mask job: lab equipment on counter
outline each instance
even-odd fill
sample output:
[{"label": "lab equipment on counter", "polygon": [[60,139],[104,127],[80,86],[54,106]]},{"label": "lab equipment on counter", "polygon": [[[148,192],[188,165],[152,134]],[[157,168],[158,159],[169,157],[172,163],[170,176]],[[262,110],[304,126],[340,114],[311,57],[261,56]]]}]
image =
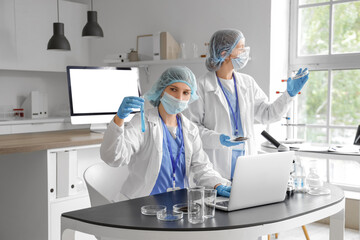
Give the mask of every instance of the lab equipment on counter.
[{"label": "lab equipment on counter", "polygon": [[203,223],[205,219],[204,216],[204,190],[205,188],[201,186],[196,186],[198,187],[188,188],[188,221],[193,224]]},{"label": "lab equipment on counter", "polygon": [[173,212],[175,211],[169,212],[165,209],[164,210],[158,211],[156,215],[158,220],[165,221],[174,221],[181,220],[183,217],[183,212]]},{"label": "lab equipment on counter", "polygon": [[279,152],[285,151],[289,151],[290,150],[289,147],[284,145],[280,143],[276,140],[268,133],[265,130],[261,132],[262,137],[263,136],[271,143],[276,147]]},{"label": "lab equipment on counter", "polygon": [[160,211],[165,211],[167,210],[166,206],[162,205],[146,205],[141,207],[141,213],[144,215],[155,215],[153,216],[157,215],[157,212]]},{"label": "lab equipment on counter", "polygon": [[216,200],[217,190],[212,188],[209,188],[204,190],[204,216],[206,219],[211,218],[213,218],[215,215],[215,208]]},{"label": "lab equipment on counter", "polygon": [[300,161],[295,161],[293,177],[295,192],[306,192],[306,176],[304,168],[301,163]]},{"label": "lab equipment on counter", "polygon": [[183,214],[187,214],[188,212],[188,204],[186,203],[179,203],[174,205],[173,206],[173,212],[182,212]]},{"label": "lab equipment on counter", "polygon": [[325,195],[330,194],[330,189],[324,186],[323,181],[322,181],[317,173],[317,172],[316,168],[310,168],[309,173],[306,178],[307,189],[307,193],[311,195]]}]

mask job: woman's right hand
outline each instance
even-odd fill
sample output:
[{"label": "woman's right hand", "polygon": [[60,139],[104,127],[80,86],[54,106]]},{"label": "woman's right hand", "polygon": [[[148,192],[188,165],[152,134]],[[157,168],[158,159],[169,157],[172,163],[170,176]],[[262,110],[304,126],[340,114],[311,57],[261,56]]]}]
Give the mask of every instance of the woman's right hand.
[{"label": "woman's right hand", "polygon": [[144,104],[144,99],[139,97],[130,96],[124,98],[118,110],[117,115],[120,119],[125,119],[130,113],[134,111],[134,109],[140,109]]},{"label": "woman's right hand", "polygon": [[224,134],[221,134],[220,137],[220,142],[223,146],[230,147],[238,145],[242,143],[243,142],[234,142],[230,140],[230,137]]}]

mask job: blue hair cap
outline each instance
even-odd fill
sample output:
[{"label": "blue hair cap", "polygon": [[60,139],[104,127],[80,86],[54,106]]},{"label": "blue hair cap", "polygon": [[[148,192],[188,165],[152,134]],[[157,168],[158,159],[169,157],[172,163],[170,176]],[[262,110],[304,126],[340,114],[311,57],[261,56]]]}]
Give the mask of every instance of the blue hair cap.
[{"label": "blue hair cap", "polygon": [[148,100],[153,106],[157,107],[160,103],[161,95],[167,86],[171,85],[172,83],[181,82],[185,83],[189,86],[191,90],[191,94],[189,102],[190,103],[198,99],[197,90],[196,78],[193,72],[188,68],[184,66],[175,66],[171,67],[164,71],[156,83],[152,87],[144,96],[146,100]]},{"label": "blue hair cap", "polygon": [[230,55],[233,50],[240,40],[245,40],[245,38],[241,31],[234,29],[226,29],[220,30],[215,32],[212,36],[210,40],[209,47],[209,56],[206,60],[206,66],[209,71],[217,71],[220,67],[225,58]]}]

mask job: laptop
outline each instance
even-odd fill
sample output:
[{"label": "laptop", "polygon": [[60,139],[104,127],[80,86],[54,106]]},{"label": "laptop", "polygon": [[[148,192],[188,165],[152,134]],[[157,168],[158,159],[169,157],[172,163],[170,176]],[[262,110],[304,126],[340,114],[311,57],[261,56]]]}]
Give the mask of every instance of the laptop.
[{"label": "laptop", "polygon": [[283,201],[286,196],[286,192],[289,178],[292,167],[293,160],[295,156],[293,151],[287,152],[269,153],[239,157],[237,161],[234,173],[230,198],[221,197],[217,197],[215,207],[220,210],[231,211],[252,207],[274,203]]}]

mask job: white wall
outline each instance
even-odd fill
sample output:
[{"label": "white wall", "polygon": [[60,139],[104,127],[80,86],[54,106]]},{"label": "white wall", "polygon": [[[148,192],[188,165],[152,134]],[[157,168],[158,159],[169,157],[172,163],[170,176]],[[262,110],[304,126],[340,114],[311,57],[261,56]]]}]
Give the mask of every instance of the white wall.
[{"label": "white wall", "polygon": [[33,71],[20,71],[0,70],[0,105],[8,105],[14,108],[19,108],[28,95],[30,91],[40,91],[48,94],[48,101],[49,117],[54,117],[58,116],[65,117],[69,116],[69,109],[68,92],[66,77],[66,73],[41,72]]},{"label": "white wall", "polygon": [[[136,48],[136,39],[137,35],[150,34],[161,31],[169,31],[179,43],[184,42],[188,48],[188,55],[192,55],[190,45],[195,42],[199,47],[199,54],[207,52],[203,43],[209,42],[211,36],[216,30],[224,28],[235,28],[240,30],[244,33],[248,45],[251,46],[251,54],[252,60],[244,70],[244,72],[251,74],[267,94],[269,93],[270,55],[270,27],[271,1],[267,0],[224,0],[220,1],[216,0],[150,0],[133,0],[129,1],[125,0],[107,0],[105,4],[99,1],[94,1],[94,7],[98,12],[98,20],[104,31],[105,38],[91,42],[91,63],[94,65],[104,65],[103,60],[108,54],[114,54],[128,52],[130,48]],[[205,73],[205,67],[204,69],[200,72]]]}]

